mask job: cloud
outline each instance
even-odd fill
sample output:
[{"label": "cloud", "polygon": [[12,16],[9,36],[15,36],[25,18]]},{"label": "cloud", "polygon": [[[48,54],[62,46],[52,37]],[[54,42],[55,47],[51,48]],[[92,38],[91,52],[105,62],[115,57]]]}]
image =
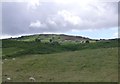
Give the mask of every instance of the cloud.
[{"label": "cloud", "polygon": [[46,21],[49,25],[56,26],[57,26],[56,22],[55,21],[50,19],[49,17]]},{"label": "cloud", "polygon": [[29,27],[36,28],[45,28],[46,26],[47,25],[43,24],[38,20],[34,21],[36,22],[31,22],[29,26]]},{"label": "cloud", "polygon": [[80,24],[81,20],[79,16],[74,15],[71,13],[65,10],[61,10],[63,11],[58,11],[58,15],[62,16],[64,19],[66,21],[74,25]]},{"label": "cloud", "polygon": [[8,35],[0,35],[0,39],[10,38],[13,37],[11,38],[20,37],[20,35],[16,36]]},{"label": "cloud", "polygon": [[117,33],[119,32],[115,32],[113,35],[114,38],[118,38],[120,35],[120,34]]},{"label": "cloud", "polygon": [[11,2],[7,3],[3,3],[2,6],[3,11],[2,12],[2,22],[3,28],[2,32],[3,34],[16,35],[22,34],[39,33],[48,32],[55,33],[59,32],[64,33],[71,31],[79,31],[79,32],[83,30],[95,30],[108,29],[112,28],[117,27],[118,23],[118,3],[116,2],[95,2],[92,0],[69,0],[28,0],[28,1],[21,3],[17,3]]},{"label": "cloud", "polygon": [[32,9],[36,9],[37,7],[41,5],[40,2],[40,0],[30,0],[26,1],[27,3],[28,10]]}]

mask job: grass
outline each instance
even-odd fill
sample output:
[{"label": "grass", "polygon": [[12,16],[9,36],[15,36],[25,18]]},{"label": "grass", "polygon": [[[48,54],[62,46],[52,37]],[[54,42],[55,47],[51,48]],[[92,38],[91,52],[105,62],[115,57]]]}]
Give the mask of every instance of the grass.
[{"label": "grass", "polygon": [[4,64],[3,65],[3,81],[7,81],[6,79],[7,77],[11,77],[13,79],[10,81],[18,82],[22,81],[23,82],[30,82],[29,77],[32,76],[36,79],[36,82],[114,82],[118,81],[117,71],[118,69],[118,64],[117,60],[118,56],[118,50],[116,47],[112,47],[110,48],[86,49],[78,51],[71,51],[58,53],[48,54],[43,54],[27,55],[21,56],[16,57],[16,60],[12,60],[11,58],[7,60],[3,60]]},{"label": "grass", "polygon": [[2,63],[1,65],[2,61],[0,58],[0,84],[2,81]]},{"label": "grass", "polygon": [[21,56],[35,54],[49,54],[62,52],[67,51],[73,51],[87,49],[93,49],[102,48],[106,48],[117,47],[118,45],[118,44],[117,40],[108,42],[104,42],[88,43],[81,44],[79,43],[63,43],[61,44],[57,43],[59,44],[51,43],[44,43],[32,41],[28,42],[21,41],[11,40],[3,40],[3,59],[5,58],[12,57]]},{"label": "grass", "polygon": [[[22,39],[19,38],[19,40],[11,39],[2,40],[2,52],[1,51],[0,53],[2,53],[3,62],[3,66],[2,79],[3,81],[7,81],[6,78],[9,77],[12,79],[11,82],[30,82],[29,77],[31,76],[35,78],[37,83],[38,82],[117,82],[118,80],[118,70],[118,47],[119,47],[117,39],[108,41],[97,41],[99,42],[94,41],[89,43],[84,43],[82,44],[78,42],[78,43],[74,41],[70,41],[55,43],[51,43],[47,42],[51,36],[48,36],[48,38],[46,38],[45,37],[44,42],[39,42],[31,41],[34,39],[39,36],[33,36],[32,38],[28,36],[29,37],[22,37]],[[54,39],[58,39],[57,35]],[[16,60],[12,60],[12,58],[16,58]],[[40,37],[42,38],[43,37],[44,38],[44,36]]]}]

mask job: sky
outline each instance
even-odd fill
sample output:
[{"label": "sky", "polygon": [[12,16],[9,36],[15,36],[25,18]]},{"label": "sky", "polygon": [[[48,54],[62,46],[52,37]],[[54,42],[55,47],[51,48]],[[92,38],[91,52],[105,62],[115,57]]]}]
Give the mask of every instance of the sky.
[{"label": "sky", "polygon": [[96,1],[90,0],[24,0],[21,2],[2,2],[2,34],[0,38],[4,38],[15,37],[24,35],[39,34],[64,34],[82,36],[91,38],[96,39],[105,39],[118,38],[118,2],[112,1],[114,2],[107,1],[101,2],[97,0]]}]

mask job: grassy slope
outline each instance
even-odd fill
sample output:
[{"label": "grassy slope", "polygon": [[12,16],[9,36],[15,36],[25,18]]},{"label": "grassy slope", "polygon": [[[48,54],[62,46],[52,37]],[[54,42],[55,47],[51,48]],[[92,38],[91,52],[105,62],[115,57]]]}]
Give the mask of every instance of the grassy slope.
[{"label": "grassy slope", "polygon": [[1,65],[2,59],[1,60],[2,55],[2,41],[0,39],[0,84],[2,81],[2,63]]},{"label": "grassy slope", "polygon": [[13,57],[25,55],[32,54],[46,54],[55,53],[67,51],[73,51],[77,50],[90,49],[105,48],[117,47],[118,45],[117,41],[115,40],[116,41],[104,42],[88,43],[80,44],[81,43],[77,44],[73,43],[58,44],[52,45],[54,44],[50,43],[45,44],[47,43],[33,42],[35,41],[31,42],[16,41],[14,40],[3,40],[3,58],[9,57]]},{"label": "grassy slope", "polygon": [[116,48],[100,48],[98,49],[87,49],[79,51],[65,52],[53,54],[37,55],[26,55],[21,57],[17,57],[16,60],[8,59],[9,60],[4,60],[3,69],[3,81],[5,81],[7,77],[11,77],[12,79],[12,81],[29,81],[29,76],[31,76],[35,77],[36,81],[41,81],[45,82],[50,81],[50,82],[59,81],[76,81],[74,82],[80,81],[85,82],[92,81],[97,82],[101,81],[101,82],[105,81],[109,82],[110,81],[115,82],[113,81],[117,81],[118,76],[117,75],[117,59],[118,53],[117,55],[118,49]]}]

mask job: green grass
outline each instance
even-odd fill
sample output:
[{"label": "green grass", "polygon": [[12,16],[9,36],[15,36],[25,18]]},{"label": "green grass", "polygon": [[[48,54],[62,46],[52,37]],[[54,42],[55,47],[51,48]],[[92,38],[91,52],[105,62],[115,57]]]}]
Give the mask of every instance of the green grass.
[{"label": "green grass", "polygon": [[2,59],[0,59],[0,84],[2,81],[2,65],[1,62],[2,64]]},{"label": "green grass", "polygon": [[[83,44],[72,41],[70,42],[68,41],[57,44],[47,42],[51,36],[48,36],[48,38],[46,38],[45,37],[44,42],[36,42],[32,40],[38,36],[36,35],[32,37],[34,38],[28,37],[30,36],[21,39],[23,40],[9,40],[11,39],[2,40],[2,52],[1,51],[0,53],[2,53],[3,63],[3,73],[2,71],[3,76],[2,77],[3,81],[7,81],[6,79],[7,77],[11,77],[11,81],[18,82],[26,82],[30,81],[29,78],[31,76],[35,77],[37,83],[38,82],[114,82],[118,81],[118,72],[118,49],[119,45],[118,44],[118,40],[112,40],[108,42],[97,42],[83,43]],[[58,39],[57,35],[54,39]],[[16,60],[12,60],[12,58],[16,58]],[[3,60],[7,58],[9,60]],[[44,38],[44,36],[40,37],[42,38],[43,37]]]},{"label": "green grass", "polygon": [[12,57],[27,55],[36,54],[49,54],[62,52],[67,51],[73,51],[87,49],[91,49],[104,48],[117,47],[118,45],[118,44],[117,40],[108,42],[103,42],[89,43],[79,44],[81,43],[77,43],[71,42],[73,43],[69,42],[60,44],[47,43],[31,41],[29,42],[22,41],[10,40],[3,40],[3,45],[2,43],[3,51],[3,58]]},{"label": "green grass", "polygon": [[114,82],[118,81],[117,71],[118,69],[118,64],[117,60],[118,56],[118,50],[117,48],[113,48],[111,47],[112,48],[108,48],[90,49],[86,49],[78,51],[72,51],[59,53],[49,54],[42,54],[30,55],[26,55],[18,57],[16,57],[16,60],[9,59],[7,60],[3,60],[4,64],[3,65],[3,81],[7,81],[6,80],[7,77],[11,77],[13,79],[10,81],[18,82],[23,81],[21,82],[26,82],[30,81],[28,77],[33,76],[36,80],[36,82]]},{"label": "green grass", "polygon": [[23,50],[15,47],[10,47],[8,48],[3,48],[3,57],[5,53],[5,55],[9,55],[19,52],[17,51],[21,51]]}]

